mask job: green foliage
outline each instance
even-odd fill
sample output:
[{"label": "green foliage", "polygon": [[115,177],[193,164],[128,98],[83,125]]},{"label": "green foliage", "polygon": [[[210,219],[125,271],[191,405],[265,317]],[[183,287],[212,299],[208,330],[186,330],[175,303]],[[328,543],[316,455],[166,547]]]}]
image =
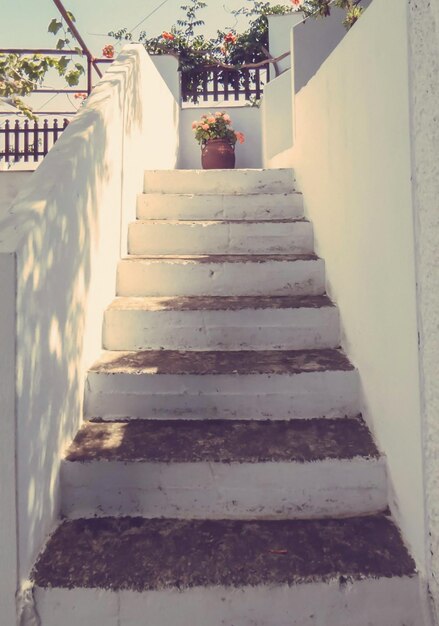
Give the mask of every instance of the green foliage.
[{"label": "green foliage", "polygon": [[195,33],[196,28],[204,25],[206,23],[198,17],[198,12],[203,9],[207,6],[207,2],[199,0],[189,0],[189,4],[181,6],[181,9],[186,12],[185,18],[177,20],[177,24],[183,31],[184,37],[193,37]]},{"label": "green foliage", "polygon": [[[69,87],[78,85],[81,77],[85,72],[83,65],[77,62],[75,63],[67,56],[54,57],[36,54],[31,56],[21,57],[16,54],[0,54],[0,97],[7,97],[21,111],[31,119],[35,118],[30,107],[23,102],[21,98],[30,94],[37,88],[42,85],[47,73],[51,70],[57,71],[58,75],[64,77]],[[64,22],[54,17],[48,27],[48,31],[56,37],[61,30],[64,35],[57,40],[56,49],[62,50],[72,42],[73,34]],[[75,21],[74,16],[68,11],[71,20]],[[81,52],[79,48],[74,49]]]},{"label": "green foliage", "polygon": [[[190,0],[180,7],[184,14],[169,31],[155,37],[148,37],[145,31],[141,32],[138,39],[151,54],[171,54],[178,58],[180,71],[185,73],[188,88],[193,95],[193,101],[197,103],[197,95],[201,90],[205,67],[210,65],[219,66],[225,65],[238,69],[244,65],[266,61],[269,57],[268,46],[268,15],[285,15],[298,10],[292,3],[271,5],[267,0],[245,0],[244,5],[240,8],[231,12],[236,21],[241,16],[245,16],[249,21],[249,27],[242,33],[238,34],[234,28],[224,31],[218,30],[215,38],[207,39],[195,31],[205,23],[199,13],[207,6],[207,2],[200,0]],[[332,6],[338,6],[346,12],[344,23],[348,29],[358,20],[364,8],[360,5],[364,0],[305,0],[299,8],[305,16],[325,17],[330,15]],[[132,35],[126,27],[108,33],[119,41],[132,41]],[[227,80],[233,90],[236,81],[242,80],[238,72],[234,75],[229,71]],[[221,74],[218,79],[222,82]]]}]

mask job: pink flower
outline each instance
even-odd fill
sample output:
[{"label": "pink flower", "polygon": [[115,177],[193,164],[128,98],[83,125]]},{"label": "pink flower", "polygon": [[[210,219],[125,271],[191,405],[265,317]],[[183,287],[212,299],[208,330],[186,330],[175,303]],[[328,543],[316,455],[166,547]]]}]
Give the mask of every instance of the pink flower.
[{"label": "pink flower", "polygon": [[216,119],[215,121],[215,117],[209,117],[207,121],[210,123],[215,123]]},{"label": "pink flower", "polygon": [[304,3],[304,0],[291,0],[291,3],[295,9],[299,9]]},{"label": "pink flower", "polygon": [[196,121],[195,120],[192,124],[192,129],[196,129],[198,125],[198,122]]},{"label": "pink flower", "polygon": [[203,130],[209,130],[209,124],[203,124],[202,127]]},{"label": "pink flower", "polygon": [[232,123],[231,122],[231,119],[229,115],[227,114],[223,114],[224,121],[228,124]]},{"label": "pink flower", "polygon": [[220,117],[224,114],[221,112],[216,112],[215,115],[216,117]]},{"label": "pink flower", "polygon": [[236,137],[238,142],[241,144],[243,144],[245,140],[245,137],[243,133],[238,131],[236,131],[235,134]]}]

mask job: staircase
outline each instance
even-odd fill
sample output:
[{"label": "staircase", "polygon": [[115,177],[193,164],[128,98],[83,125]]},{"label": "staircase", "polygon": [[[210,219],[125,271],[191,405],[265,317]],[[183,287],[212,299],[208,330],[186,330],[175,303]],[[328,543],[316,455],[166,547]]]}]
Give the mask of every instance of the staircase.
[{"label": "staircase", "polygon": [[35,602],[42,626],[377,626],[421,626],[419,583],[414,563],[387,511],[386,464],[359,412],[359,381],[357,371],[340,348],[338,310],[325,294],[324,262],[314,254],[312,225],[303,218],[301,195],[295,192],[292,170],[240,170],[232,171],[152,171],[145,174],[145,192],[138,200],[138,219],[129,228],[129,256],[119,262],[116,298],[105,313],[103,332],[104,353],[89,371],[86,386],[85,421],[62,462],[62,521],[39,558],[33,573]]}]

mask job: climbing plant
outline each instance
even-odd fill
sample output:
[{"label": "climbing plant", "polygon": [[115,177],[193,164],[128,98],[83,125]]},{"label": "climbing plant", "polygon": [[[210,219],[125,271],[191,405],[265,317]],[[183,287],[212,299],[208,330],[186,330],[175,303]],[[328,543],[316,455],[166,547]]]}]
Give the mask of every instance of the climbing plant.
[{"label": "climbing plant", "polygon": [[[0,97],[6,98],[21,111],[30,118],[34,118],[31,108],[23,101],[23,97],[30,94],[42,84],[49,71],[53,70],[66,81],[69,86],[76,86],[85,71],[82,63],[73,61],[71,57],[63,55],[55,57],[48,55],[36,54],[28,56],[21,56],[17,54],[0,54]],[[82,53],[79,48],[69,46],[73,40],[73,36],[70,30],[63,20],[53,19],[48,26],[48,31],[59,38],[55,49],[61,50],[68,47]],[[69,12],[70,18],[75,21],[74,16]]]},{"label": "climbing plant", "polygon": [[[239,34],[234,26],[226,30],[218,30],[215,37],[206,38],[196,30],[205,24],[199,13],[207,7],[207,2],[200,0],[189,0],[180,7],[183,14],[170,29],[154,37],[149,37],[145,31],[141,32],[137,39],[144,44],[148,52],[154,54],[170,54],[179,59],[179,71],[190,73],[191,93],[196,94],[203,80],[205,67],[211,65],[232,69],[240,69],[243,65],[266,61],[270,57],[268,49],[268,16],[273,15],[283,15],[297,11],[302,11],[304,18],[330,16],[333,5],[342,8],[345,12],[344,25],[349,29],[362,14],[364,0],[292,0],[287,4],[275,4],[262,0],[246,0],[242,7],[231,12],[236,24],[240,16],[245,16],[248,21],[248,28]],[[132,35],[126,27],[110,32],[109,35],[120,41],[132,40]],[[230,80],[230,75],[225,79]]]}]

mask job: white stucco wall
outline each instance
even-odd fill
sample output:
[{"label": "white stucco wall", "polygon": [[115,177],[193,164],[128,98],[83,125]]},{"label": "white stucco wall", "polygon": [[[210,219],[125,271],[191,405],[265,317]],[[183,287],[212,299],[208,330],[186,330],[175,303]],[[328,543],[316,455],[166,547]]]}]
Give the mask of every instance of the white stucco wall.
[{"label": "white stucco wall", "polygon": [[293,83],[291,70],[287,70],[265,86],[261,107],[262,127],[262,143],[263,163],[270,163],[270,167],[290,167],[291,155],[293,144]]},{"label": "white stucco wall", "polygon": [[[269,34],[269,50],[272,57],[276,58],[290,51],[290,43],[291,29],[303,21],[303,16],[301,12],[296,12],[286,15],[274,15],[268,16]],[[278,62],[278,68],[281,73],[291,67],[291,54],[284,59]],[[272,76],[276,75],[273,70]]]},{"label": "white stucco wall", "polygon": [[420,353],[420,372],[424,442],[424,451],[426,499],[428,518],[427,532],[429,539],[428,551],[429,557],[430,589],[434,600],[436,615],[436,623],[439,623],[439,135],[438,111],[439,107],[439,4],[431,2],[421,3],[409,0],[410,79],[411,83],[411,117],[413,176],[413,198],[415,213],[415,223]]},{"label": "white stucco wall", "polygon": [[261,115],[260,108],[247,106],[230,106],[217,104],[205,106],[186,107],[181,110],[180,117],[180,138],[179,169],[201,169],[201,157],[200,146],[195,140],[192,128],[192,121],[200,119],[201,115],[217,110],[227,110],[232,119],[233,128],[244,133],[246,139],[244,144],[236,143],[236,168],[262,168],[262,148]]},{"label": "white stucco wall", "polygon": [[[277,15],[269,16],[269,48],[273,57],[277,57],[290,50],[290,37],[291,29],[294,28],[294,53],[295,87],[297,93],[315,74],[324,61],[336,47],[346,34],[346,30],[342,23],[345,15],[345,11],[334,6],[330,9],[332,14],[324,19],[311,17],[304,21],[303,14],[299,12],[283,16]],[[283,71],[291,67],[291,56],[279,62],[279,69]],[[362,6],[367,8],[372,0],[363,0]]]},{"label": "white stucco wall", "polygon": [[27,182],[32,173],[29,171],[13,171],[5,170],[0,172],[0,217],[9,206]]},{"label": "white stucco wall", "polygon": [[364,413],[388,459],[391,507],[421,569],[425,568],[425,542],[422,443],[418,365],[418,340],[411,170],[407,25],[407,7],[398,0],[375,0],[358,23],[347,35],[309,83],[295,98],[295,126],[296,138],[292,161],[300,189],[304,192],[306,213],[314,223],[317,251],[326,260],[329,291],[340,307],[343,330],[343,345],[360,373],[364,396]]},{"label": "white stucco wall", "polygon": [[[0,282],[5,295],[0,302],[1,333],[7,338],[5,352],[0,361],[0,394],[3,422],[0,455],[4,477],[8,476],[0,509],[2,533],[0,568],[1,580],[10,583],[9,588],[0,584],[3,626],[14,626],[14,597],[10,594],[28,575],[36,555],[55,522],[59,507],[59,467],[62,451],[75,433],[81,420],[85,370],[101,351],[102,313],[115,292],[116,263],[125,245],[123,232],[127,221],[134,216],[136,195],[142,188],[144,168],[173,168],[176,163],[178,144],[178,105],[142,46],[127,46],[94,90],[85,107],[74,119],[0,223]],[[17,516],[13,515],[15,492],[17,496]]]},{"label": "white stucco wall", "polygon": [[151,58],[166,84],[169,88],[178,102],[180,101],[180,74],[178,71],[178,61],[175,57],[168,55],[153,55]]}]

